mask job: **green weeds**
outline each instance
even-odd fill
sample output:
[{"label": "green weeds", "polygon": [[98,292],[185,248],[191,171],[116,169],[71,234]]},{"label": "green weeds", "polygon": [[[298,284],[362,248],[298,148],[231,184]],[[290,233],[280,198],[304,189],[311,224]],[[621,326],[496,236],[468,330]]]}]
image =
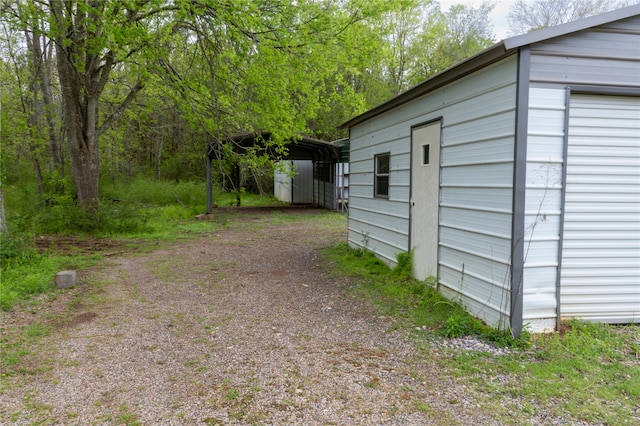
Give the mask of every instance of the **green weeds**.
[{"label": "green weeds", "polygon": [[513,339],[505,333],[493,330],[471,316],[458,304],[446,299],[436,291],[434,280],[419,281],[411,278],[411,253],[400,254],[396,268],[391,269],[373,254],[364,250],[354,250],[344,243],[325,250],[326,254],[332,263],[332,267],[342,274],[360,278],[357,291],[369,298],[386,314],[396,317],[398,327],[417,327],[423,330],[428,330],[438,335],[452,338],[468,335],[478,335],[488,340],[506,345],[522,345],[521,339]]},{"label": "green weeds", "polygon": [[49,335],[51,331],[51,327],[38,322],[34,322],[24,328],[23,332],[13,335],[4,333],[0,341],[0,368],[3,377],[17,372],[24,373],[30,373],[24,367],[20,367],[22,360],[33,353],[34,348],[37,348],[41,339]]},{"label": "green weeds", "polygon": [[[206,188],[204,182],[183,182],[179,183],[140,178],[129,183],[105,181],[101,183],[101,199],[99,211],[88,212],[78,207],[68,188],[64,191],[48,193],[45,199],[38,198],[36,190],[27,184],[4,187],[9,232],[0,235],[0,310],[9,310],[16,304],[28,299],[34,295],[50,292],[54,289],[54,277],[57,272],[64,269],[75,269],[95,263],[101,259],[100,255],[86,252],[80,249],[76,252],[62,254],[53,250],[37,251],[35,243],[42,235],[54,240],[63,236],[76,239],[104,239],[119,241],[127,249],[136,248],[143,250],[151,244],[156,245],[164,241],[174,241],[214,232],[226,226],[228,213],[216,210],[214,214],[216,221],[195,220],[195,216],[205,211]],[[251,206],[278,205],[272,197],[263,197],[252,194],[242,194],[243,205]],[[235,194],[214,190],[214,199],[219,206],[235,203]]]},{"label": "green weeds", "polygon": [[466,385],[479,404],[502,424],[538,424],[554,419],[564,423],[589,423],[613,425],[639,424],[640,420],[640,335],[637,324],[621,327],[574,320],[565,324],[562,333],[535,335],[523,334],[519,339],[513,339],[508,332],[497,331],[468,315],[458,304],[445,299],[436,292],[433,281],[421,282],[410,278],[410,254],[402,255],[395,270],[391,270],[371,253],[349,248],[345,243],[325,250],[332,267],[338,274],[352,277],[356,282],[355,291],[373,302],[381,312],[394,318],[397,326],[412,330],[417,327],[421,333],[414,333],[416,343],[427,357],[433,352],[433,346],[440,336],[452,338],[469,335],[510,348],[506,355],[496,356],[486,352],[466,351],[442,352],[448,356],[439,357],[442,373],[455,378]]}]

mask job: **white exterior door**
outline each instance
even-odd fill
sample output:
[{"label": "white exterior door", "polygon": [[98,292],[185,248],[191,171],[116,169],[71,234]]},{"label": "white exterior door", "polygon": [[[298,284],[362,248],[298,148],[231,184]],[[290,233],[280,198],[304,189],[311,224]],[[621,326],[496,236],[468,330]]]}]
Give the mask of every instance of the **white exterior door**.
[{"label": "white exterior door", "polygon": [[439,121],[412,129],[411,180],[411,232],[410,239],[413,252],[413,274],[418,279],[423,280],[431,276],[437,276],[438,270],[438,222],[440,175],[440,144],[441,122]]},{"label": "white exterior door", "polygon": [[572,94],[570,108],[566,179],[566,194],[564,220],[561,280],[561,317],[574,317],[603,322],[640,322],[640,97],[584,95]]}]

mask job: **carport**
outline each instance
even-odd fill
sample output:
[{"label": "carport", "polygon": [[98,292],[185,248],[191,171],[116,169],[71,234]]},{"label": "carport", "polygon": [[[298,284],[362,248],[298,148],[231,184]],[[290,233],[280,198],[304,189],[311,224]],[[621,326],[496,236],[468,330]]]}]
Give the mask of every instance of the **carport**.
[{"label": "carport", "polygon": [[[335,208],[336,199],[335,194],[335,168],[340,156],[340,148],[330,142],[305,136],[292,138],[287,141],[287,153],[283,155],[277,151],[271,143],[272,137],[272,132],[259,132],[255,133],[245,133],[234,135],[210,145],[208,151],[208,159],[206,163],[207,191],[207,212],[210,212],[213,206],[212,189],[212,161],[219,158],[220,152],[218,148],[221,144],[228,143],[232,144],[234,152],[241,155],[251,148],[259,148],[274,161],[286,160],[291,161],[311,161],[313,170],[312,188],[313,198],[312,205],[319,207],[323,207],[331,209]],[[239,180],[239,173],[236,173],[235,179]]]}]

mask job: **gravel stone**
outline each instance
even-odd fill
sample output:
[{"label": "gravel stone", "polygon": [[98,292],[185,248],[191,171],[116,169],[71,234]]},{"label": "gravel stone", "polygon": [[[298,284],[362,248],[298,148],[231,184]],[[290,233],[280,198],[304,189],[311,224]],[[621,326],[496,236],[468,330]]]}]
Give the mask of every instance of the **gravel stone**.
[{"label": "gravel stone", "polygon": [[[330,229],[317,220],[299,221],[294,216],[319,213],[308,209],[295,209],[274,214],[248,210],[231,217],[228,228],[194,240],[163,246],[153,252],[105,257],[105,265],[94,271],[80,271],[81,285],[49,301],[43,299],[35,310],[19,309],[2,317],[2,329],[8,331],[35,321],[45,321],[53,313],[70,313],[68,322],[54,325],[53,332],[39,343],[38,350],[26,358],[31,372],[4,376],[0,400],[0,424],[110,425],[116,424],[173,425],[214,424],[369,425],[498,424],[476,404],[465,386],[451,379],[437,362],[437,349],[431,354],[418,350],[406,331],[392,329],[392,321],[349,292],[350,280],[334,278],[322,263],[318,250],[346,239],[344,226]],[[501,350],[476,340],[464,338],[444,341],[445,346],[458,349],[490,351],[500,356]],[[87,283],[101,283],[100,289],[89,288]],[[87,291],[91,297],[77,297]]]}]

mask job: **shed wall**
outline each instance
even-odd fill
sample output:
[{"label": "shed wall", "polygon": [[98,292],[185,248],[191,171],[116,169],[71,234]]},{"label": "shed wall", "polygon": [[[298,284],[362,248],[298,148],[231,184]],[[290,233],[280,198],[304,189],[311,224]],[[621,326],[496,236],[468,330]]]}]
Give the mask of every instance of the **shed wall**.
[{"label": "shed wall", "polygon": [[562,203],[563,194],[562,179],[564,164],[564,142],[566,123],[567,88],[574,85],[640,87],[640,17],[634,17],[622,21],[611,23],[587,30],[531,45],[530,94],[528,117],[525,223],[525,251],[523,281],[523,323],[536,332],[555,329],[557,320],[557,288],[560,253],[561,226],[564,207]]},{"label": "shed wall", "polygon": [[637,62],[640,58],[640,17],[636,16],[628,19],[600,26],[587,30],[532,45],[531,50],[531,82],[548,83],[556,85],[578,84],[593,85],[640,86],[640,75]]},{"label": "shed wall", "polygon": [[312,160],[296,160],[292,161],[295,174],[292,180],[292,204],[310,204],[314,203],[314,192],[313,175],[314,165]]},{"label": "shed wall", "polygon": [[[512,198],[516,96],[517,59],[514,55],[473,74],[351,128],[349,224],[349,242],[352,246],[370,249],[390,265],[395,265],[396,254],[408,251],[410,237],[409,220],[411,127],[442,117],[442,130],[440,191],[439,288],[444,294],[465,304],[470,311],[493,325],[506,327],[509,313],[510,289],[509,283],[511,238]],[[374,155],[390,152],[389,199],[374,198]]]},{"label": "shed wall", "polygon": [[280,163],[282,170],[274,170],[274,194],[275,198],[281,201],[288,203],[292,203],[292,189],[291,187],[292,179],[290,175],[293,166],[291,160],[281,160]]},{"label": "shed wall", "polygon": [[566,91],[562,89],[538,89],[531,89],[529,99],[525,212],[525,244],[523,272],[523,324],[536,333],[554,329],[556,324],[557,302],[556,285],[559,256],[560,227],[562,208],[562,174],[564,149],[565,105]]},{"label": "shed wall", "polygon": [[615,323],[638,322],[640,318],[640,96],[608,96],[572,94],[570,103],[565,212],[562,253],[561,290],[561,317],[577,317],[589,320]]}]

